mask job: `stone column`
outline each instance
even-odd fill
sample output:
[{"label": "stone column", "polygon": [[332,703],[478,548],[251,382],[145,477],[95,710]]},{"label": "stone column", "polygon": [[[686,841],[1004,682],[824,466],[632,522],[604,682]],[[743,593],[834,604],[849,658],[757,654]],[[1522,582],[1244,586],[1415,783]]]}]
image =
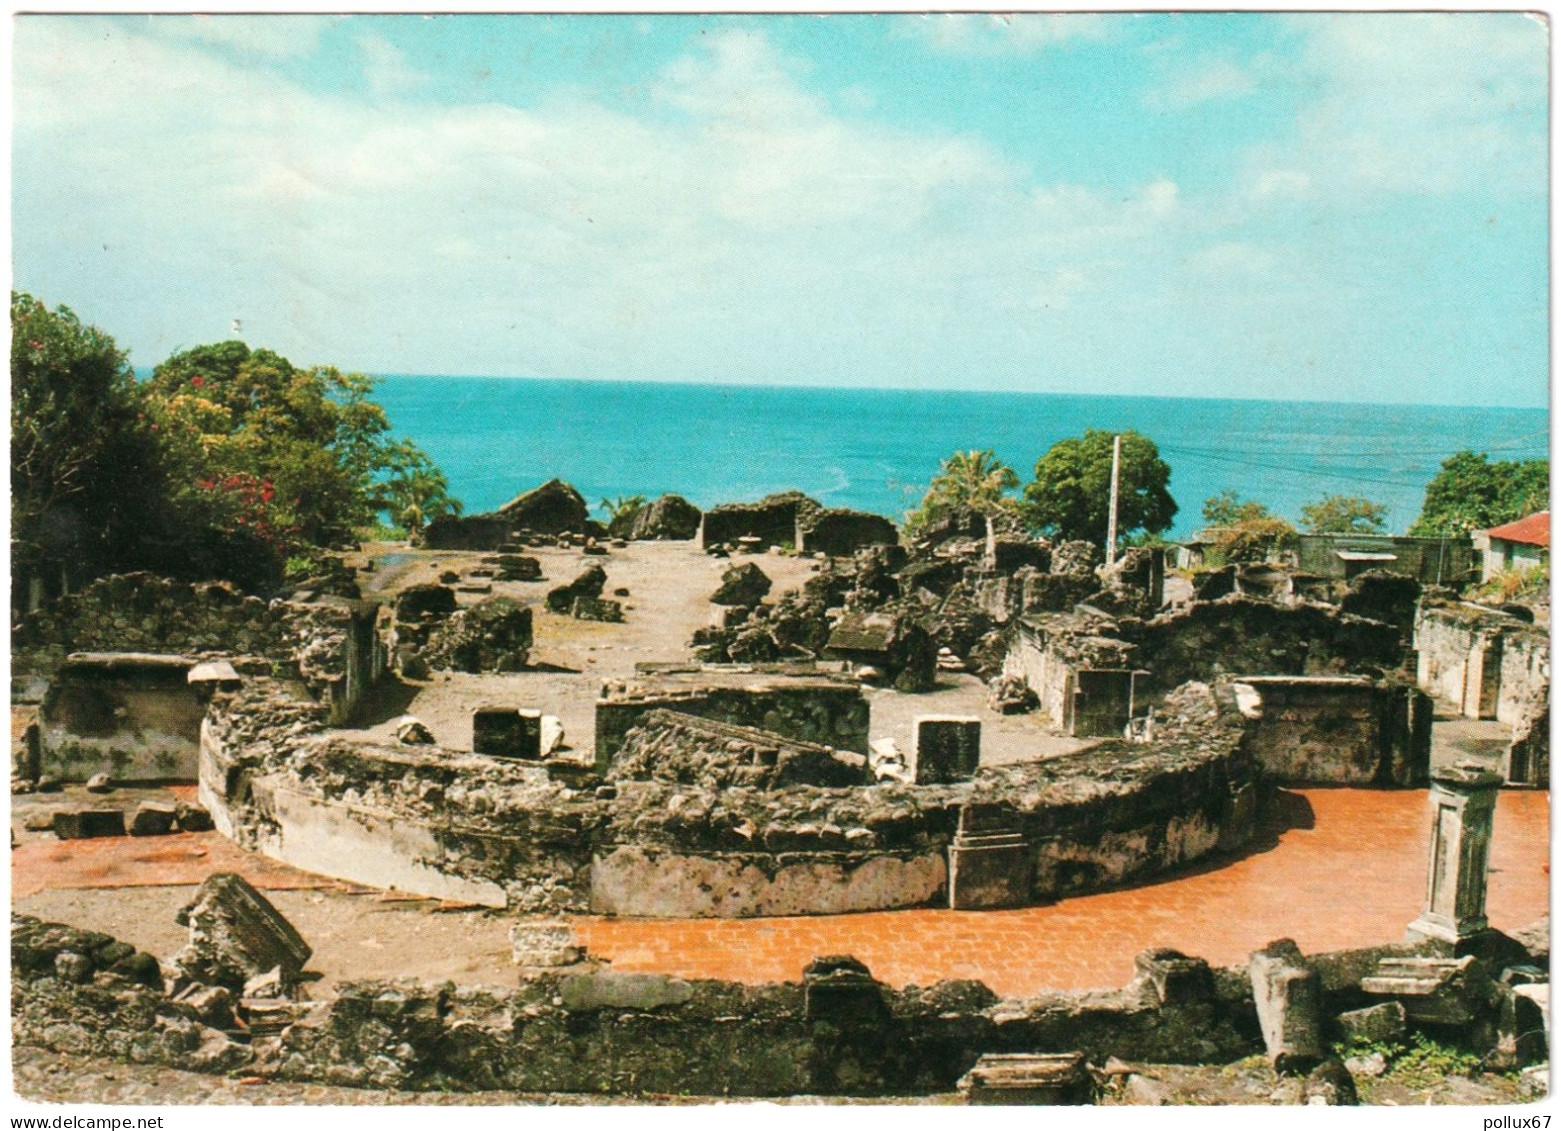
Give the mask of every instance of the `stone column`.
[{"label": "stone column", "polygon": [[1468,763],[1464,763],[1433,773],[1429,796],[1432,812],[1432,835],[1429,855],[1427,899],[1424,911],[1409,927],[1410,939],[1431,938],[1458,945],[1489,929],[1485,911],[1489,851],[1499,776]]}]

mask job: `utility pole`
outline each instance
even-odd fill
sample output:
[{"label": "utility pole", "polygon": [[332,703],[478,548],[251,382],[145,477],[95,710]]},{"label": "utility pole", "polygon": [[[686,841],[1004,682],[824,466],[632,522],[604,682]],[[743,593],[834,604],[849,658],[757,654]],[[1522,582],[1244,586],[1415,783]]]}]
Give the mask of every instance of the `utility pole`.
[{"label": "utility pole", "polygon": [[1108,566],[1114,564],[1116,555],[1118,511],[1119,481],[1122,437],[1118,433],[1114,438],[1111,476],[1107,541],[1105,549],[1105,561]]}]

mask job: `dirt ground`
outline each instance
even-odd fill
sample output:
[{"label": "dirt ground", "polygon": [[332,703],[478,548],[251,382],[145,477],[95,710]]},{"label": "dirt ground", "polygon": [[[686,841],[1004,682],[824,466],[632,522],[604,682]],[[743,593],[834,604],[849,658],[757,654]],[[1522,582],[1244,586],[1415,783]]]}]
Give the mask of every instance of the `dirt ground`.
[{"label": "dirt ground", "polygon": [[[535,639],[531,670],[513,675],[436,674],[432,680],[387,688],[373,708],[369,722],[351,734],[380,739],[391,738],[395,718],[407,712],[423,720],[443,746],[471,750],[471,712],[482,705],[517,705],[557,716],[564,724],[567,747],[586,760],[594,746],[594,705],[606,679],[634,679],[636,663],[690,661],[689,641],[695,630],[710,623],[715,607],[708,601],[732,561],[754,560],[774,583],[769,600],[802,586],[821,564],[813,559],[774,553],[720,560],[703,553],[695,542],[635,542],[602,556],[587,556],[577,549],[545,547],[525,551],[541,561],[545,581],[493,583],[492,594],[457,594],[461,605],[475,604],[491,595],[509,596],[532,605]],[[914,747],[914,718],[929,714],[967,714],[982,719],[982,763],[997,764],[1056,756],[1088,747],[1093,743],[1047,732],[1035,714],[1003,716],[986,707],[986,685],[969,674],[941,673],[935,691],[914,695],[867,687],[873,739],[891,737],[907,755]],[[394,544],[368,544],[351,565],[374,559],[376,571],[362,576],[365,597],[388,598],[410,585],[436,581],[445,570],[465,575],[486,555],[480,552],[412,551]],[[547,610],[546,591],[569,581],[592,563],[601,564],[609,576],[604,594],[625,603],[624,624],[582,621]]]}]

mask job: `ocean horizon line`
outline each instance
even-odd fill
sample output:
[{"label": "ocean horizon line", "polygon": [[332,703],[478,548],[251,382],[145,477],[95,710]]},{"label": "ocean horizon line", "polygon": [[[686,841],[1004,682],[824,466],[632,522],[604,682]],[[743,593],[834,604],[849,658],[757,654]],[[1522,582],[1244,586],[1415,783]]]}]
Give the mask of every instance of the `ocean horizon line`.
[{"label": "ocean horizon line", "polygon": [[[1331,400],[1305,397],[1233,395],[1226,396],[1150,393],[1105,393],[1068,390],[1008,389],[987,387],[814,384],[765,381],[706,381],[677,379],[506,374],[422,373],[348,369],[378,380],[482,381],[545,384],[575,384],[649,386],[659,388],[724,389],[766,391],[865,394],[913,394],[985,397],[1063,397],[1097,400],[1147,400],[1177,402],[1311,405],[1334,408],[1401,407],[1550,413],[1550,400],[1540,404],[1509,404],[1490,402],[1393,400]],[[148,380],[156,366],[131,365],[138,380]]]}]

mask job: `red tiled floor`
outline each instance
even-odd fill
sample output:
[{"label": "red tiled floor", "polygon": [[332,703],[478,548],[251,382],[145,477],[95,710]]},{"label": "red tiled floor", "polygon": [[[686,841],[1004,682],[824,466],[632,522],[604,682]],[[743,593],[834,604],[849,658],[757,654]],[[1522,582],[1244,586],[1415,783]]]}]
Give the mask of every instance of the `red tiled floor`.
[{"label": "red tiled floor", "polygon": [[[941,978],[975,977],[1006,997],[1046,990],[1120,986],[1131,977],[1133,955],[1151,946],[1172,946],[1220,965],[1242,963],[1251,951],[1278,937],[1291,936],[1308,953],[1396,940],[1423,905],[1430,822],[1425,791],[1306,790],[1287,796],[1288,828],[1276,828],[1277,845],[1241,859],[1140,887],[1067,899],[1053,905],[994,913],[917,910],[823,917],[685,921],[578,918],[574,922],[582,943],[617,969],[747,981],[797,980],[805,963],[818,954],[853,953],[889,984],[928,984]],[[1548,794],[1507,790],[1500,795],[1492,850],[1488,908],[1492,924],[1512,930],[1548,911]]]},{"label": "red tiled floor", "polygon": [[217,832],[151,837],[113,837],[67,841],[40,839],[17,845],[12,851],[12,898],[28,896],[47,889],[107,888],[199,884],[215,871],[237,871],[258,888],[274,890],[317,888],[347,889],[353,885],[303,872],[238,847]]}]

